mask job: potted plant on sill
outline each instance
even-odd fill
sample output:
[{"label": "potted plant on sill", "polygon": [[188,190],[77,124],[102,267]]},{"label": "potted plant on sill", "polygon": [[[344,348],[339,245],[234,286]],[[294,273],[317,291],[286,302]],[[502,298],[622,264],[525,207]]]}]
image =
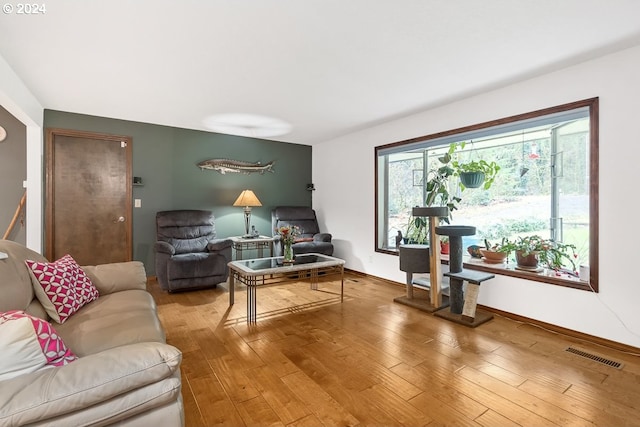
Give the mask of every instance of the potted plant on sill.
[{"label": "potted plant on sill", "polygon": [[440,240],[440,244],[441,254],[448,255],[450,252],[450,245],[449,238],[446,236],[441,236]]},{"label": "potted plant on sill", "polygon": [[538,235],[518,237],[516,240],[505,245],[508,250],[515,252],[518,266],[525,269],[535,269],[541,264],[556,271],[562,270],[565,261],[569,262],[572,267],[572,273],[576,273],[576,268],[574,259],[577,257],[575,244],[566,244],[549,239],[545,239]]},{"label": "potted plant on sill", "polygon": [[484,258],[483,261],[492,264],[500,264],[504,262],[511,251],[511,243],[507,238],[503,237],[500,243],[491,244],[487,239],[484,239],[484,248],[480,249],[480,252]]},{"label": "potted plant on sill", "polygon": [[483,257],[485,262],[495,264],[501,263],[505,261],[511,250],[511,248],[509,240],[503,237],[500,244],[492,244],[486,239],[484,240],[485,248],[479,249]]}]

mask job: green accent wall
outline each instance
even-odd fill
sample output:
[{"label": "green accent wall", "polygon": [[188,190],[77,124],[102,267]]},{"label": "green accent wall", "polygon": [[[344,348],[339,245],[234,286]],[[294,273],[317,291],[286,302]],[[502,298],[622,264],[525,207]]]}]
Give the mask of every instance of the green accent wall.
[{"label": "green accent wall", "polygon": [[[311,146],[221,134],[50,110],[45,110],[44,119],[45,135],[48,128],[58,128],[128,136],[133,140],[133,176],[142,178],[143,186],[133,186],[133,199],[141,199],[142,208],[133,208],[133,239],[134,259],[144,263],[148,275],[155,275],[153,246],[155,241],[155,216],[158,211],[178,209],[211,209],[216,217],[216,227],[218,238],[244,234],[243,208],[231,206],[243,189],[252,189],[263,205],[252,209],[252,223],[262,235],[272,235],[270,214],[273,207],[283,205],[312,206],[312,192],[305,189],[307,184],[312,182],[312,150]],[[195,165],[199,162],[216,158],[265,163],[274,161],[273,173],[253,174],[230,173],[224,174],[211,170],[202,170]]]}]

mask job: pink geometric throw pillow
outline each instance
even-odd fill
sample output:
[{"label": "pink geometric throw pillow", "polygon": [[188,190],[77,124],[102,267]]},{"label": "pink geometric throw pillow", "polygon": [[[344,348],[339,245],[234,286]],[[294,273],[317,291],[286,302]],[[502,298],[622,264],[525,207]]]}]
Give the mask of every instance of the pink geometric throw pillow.
[{"label": "pink geometric throw pillow", "polygon": [[99,292],[92,282],[91,280],[77,263],[70,255],[66,255],[68,263],[68,269],[76,279],[75,283],[76,291],[80,305],[80,307],[98,298],[99,296]]},{"label": "pink geometric throw pillow", "polygon": [[0,380],[9,379],[26,373],[33,372],[47,365],[54,366],[62,366],[79,359],[72,351],[68,349],[51,324],[39,318],[31,316],[20,310],[13,310],[0,314],[0,343],[3,349],[3,356],[0,360]]},{"label": "pink geometric throw pillow", "polygon": [[99,292],[90,279],[72,257],[68,254],[54,262],[50,263],[27,260],[25,262],[31,274],[36,296],[45,309],[48,315],[56,322],[63,323],[84,305],[98,298]]}]

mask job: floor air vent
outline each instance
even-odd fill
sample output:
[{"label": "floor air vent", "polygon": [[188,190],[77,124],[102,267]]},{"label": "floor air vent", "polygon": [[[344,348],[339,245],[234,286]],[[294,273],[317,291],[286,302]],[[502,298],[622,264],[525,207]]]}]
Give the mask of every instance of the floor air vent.
[{"label": "floor air vent", "polygon": [[577,355],[603,364],[618,369],[622,368],[622,363],[598,356],[572,347],[567,347],[566,351]]}]

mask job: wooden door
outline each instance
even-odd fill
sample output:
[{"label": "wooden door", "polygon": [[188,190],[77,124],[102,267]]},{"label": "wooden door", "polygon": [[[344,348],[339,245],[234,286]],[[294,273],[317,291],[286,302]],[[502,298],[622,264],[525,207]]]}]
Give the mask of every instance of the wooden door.
[{"label": "wooden door", "polygon": [[112,262],[128,261],[132,259],[132,202],[132,142],[130,137],[48,128],[46,144],[46,194],[45,207],[46,256],[51,262],[68,253],[81,265],[93,265]]}]

